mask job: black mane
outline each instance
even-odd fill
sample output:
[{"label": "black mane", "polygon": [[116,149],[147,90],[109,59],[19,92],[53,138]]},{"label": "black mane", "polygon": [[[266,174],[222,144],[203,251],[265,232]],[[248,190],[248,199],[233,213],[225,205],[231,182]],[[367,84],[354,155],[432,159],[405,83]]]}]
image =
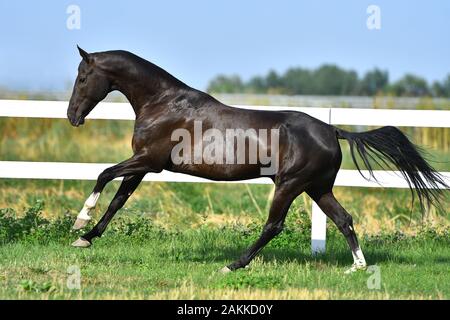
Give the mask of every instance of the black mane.
[{"label": "black mane", "polygon": [[172,75],[162,68],[153,63],[134,54],[128,51],[122,50],[113,50],[109,51],[99,52],[91,54],[100,61],[101,66],[111,67],[115,68],[119,67],[121,70],[134,73],[138,76],[144,78],[149,77],[155,80],[157,79],[165,82],[171,85],[174,85],[185,88],[190,88],[186,84]]}]

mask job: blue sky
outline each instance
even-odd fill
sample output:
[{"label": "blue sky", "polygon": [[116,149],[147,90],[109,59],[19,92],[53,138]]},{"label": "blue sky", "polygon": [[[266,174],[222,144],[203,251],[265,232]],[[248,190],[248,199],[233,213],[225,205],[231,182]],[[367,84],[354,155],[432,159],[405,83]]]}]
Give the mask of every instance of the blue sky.
[{"label": "blue sky", "polygon": [[[240,75],[245,79],[256,74],[263,74],[272,69],[282,72],[291,66],[316,67],[324,63],[335,63],[345,68],[355,69],[360,74],[376,66],[388,70],[393,81],[408,71],[423,76],[429,81],[440,80],[450,71],[450,1],[443,0],[415,1],[395,0],[292,1],[236,0],[219,1],[205,0],[177,1],[87,1],[83,0],[49,1],[1,0],[0,5],[0,85],[15,89],[48,90],[63,90],[73,81],[80,58],[75,47],[77,43],[87,51],[101,51],[113,49],[129,50],[157,64],[188,84],[200,89],[205,89],[209,80],[219,73]],[[366,28],[367,8],[372,3],[381,8],[381,30],[371,30]],[[67,8],[72,3],[81,8],[81,30],[66,29]]]}]

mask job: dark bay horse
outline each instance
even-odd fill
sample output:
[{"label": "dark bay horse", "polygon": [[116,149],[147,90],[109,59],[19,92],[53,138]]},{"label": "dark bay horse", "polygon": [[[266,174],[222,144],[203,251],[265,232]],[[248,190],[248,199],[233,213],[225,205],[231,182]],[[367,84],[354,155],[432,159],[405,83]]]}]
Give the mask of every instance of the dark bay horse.
[{"label": "dark bay horse", "polygon": [[[416,148],[401,131],[394,127],[384,127],[367,132],[353,133],[342,130],[318,120],[304,113],[291,111],[263,111],[245,110],[224,105],[206,93],[193,89],[157,66],[131,53],[124,51],[115,51],[88,53],[78,47],[82,59],[67,112],[70,123],[75,126],[83,124],[87,115],[109,92],[117,90],[124,94],[131,104],[136,115],[132,147],[134,156],[103,171],[99,176],[92,193],[86,201],[74,225],[74,229],[84,228],[91,218],[89,213],[95,206],[100,194],[107,183],[118,177],[123,177],[122,183],[104,215],[94,227],[72,244],[77,247],[89,247],[94,237],[100,237],[115,214],[125,203],[147,173],[165,170],[184,173],[216,180],[241,180],[265,176],[271,178],[276,186],[267,221],[259,238],[238,260],[223,268],[224,272],[232,271],[246,266],[268,242],[282,231],[287,212],[294,199],[303,192],[307,193],[337,226],[347,240],[355,261],[350,271],[366,268],[366,262],[357,240],[351,216],[334,197],[332,190],[342,157],[338,139],[345,139],[350,143],[353,160],[359,168],[356,156],[358,154],[371,174],[371,163],[391,164],[402,173],[417,196],[423,209],[425,205],[437,205],[442,195],[440,187],[446,186],[442,177],[425,161]],[[198,121],[204,130],[213,129],[220,134],[231,128],[245,130],[276,130],[279,143],[276,148],[266,146],[266,150],[276,157],[277,167],[274,172],[262,173],[262,162],[249,163],[248,158],[256,151],[246,150],[244,162],[237,163],[200,161],[195,163],[174,161],[172,154],[177,142],[173,140],[173,132],[180,128],[193,135]],[[247,145],[254,138],[250,134],[245,140]],[[274,140],[273,135],[266,142]]]}]

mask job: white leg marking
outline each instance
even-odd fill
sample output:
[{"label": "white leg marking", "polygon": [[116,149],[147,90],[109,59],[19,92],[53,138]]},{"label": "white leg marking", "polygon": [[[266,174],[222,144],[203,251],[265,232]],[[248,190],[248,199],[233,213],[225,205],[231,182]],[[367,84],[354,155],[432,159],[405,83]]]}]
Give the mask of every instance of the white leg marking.
[{"label": "white leg marking", "polygon": [[358,249],[354,252],[352,252],[352,253],[354,260],[354,264],[357,266],[361,267],[365,267],[367,266],[364,255],[363,254],[362,250],[358,247]]},{"label": "white leg marking", "polygon": [[74,242],[72,244],[73,247],[87,248],[87,247],[91,246],[91,243],[88,241],[84,239],[80,238],[78,239]]},{"label": "white leg marking", "polygon": [[77,217],[79,219],[87,220],[91,220],[90,212],[94,209],[99,198],[100,194],[101,193],[92,193],[85,202],[83,207]]},{"label": "white leg marking", "polygon": [[222,270],[221,268],[219,272],[225,274],[231,272],[231,270],[226,266],[222,268]]},{"label": "white leg marking", "polygon": [[346,271],[345,270],[345,274],[349,274],[357,271],[358,270],[365,270],[367,266],[362,250],[358,247],[354,253],[352,250],[353,259],[354,257],[354,262],[351,268]]}]

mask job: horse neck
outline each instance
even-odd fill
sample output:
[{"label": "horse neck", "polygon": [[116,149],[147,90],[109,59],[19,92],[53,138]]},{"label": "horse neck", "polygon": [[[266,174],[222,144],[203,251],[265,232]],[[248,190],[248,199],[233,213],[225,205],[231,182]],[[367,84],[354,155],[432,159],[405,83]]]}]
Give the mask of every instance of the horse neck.
[{"label": "horse neck", "polygon": [[127,99],[130,103],[137,117],[144,107],[146,99],[148,93],[146,92],[151,92],[151,90],[144,90],[139,86],[135,85],[134,81],[127,81],[127,78],[122,78],[118,81],[114,81],[113,90],[117,90],[123,94]]},{"label": "horse neck", "polygon": [[170,99],[169,92],[177,92],[173,89],[181,89],[177,83],[173,83],[164,79],[160,79],[149,74],[148,75],[144,75],[137,78],[129,75],[115,78],[113,89],[119,91],[124,94],[132,106],[137,118],[143,110],[159,104],[164,103],[164,99]]}]

